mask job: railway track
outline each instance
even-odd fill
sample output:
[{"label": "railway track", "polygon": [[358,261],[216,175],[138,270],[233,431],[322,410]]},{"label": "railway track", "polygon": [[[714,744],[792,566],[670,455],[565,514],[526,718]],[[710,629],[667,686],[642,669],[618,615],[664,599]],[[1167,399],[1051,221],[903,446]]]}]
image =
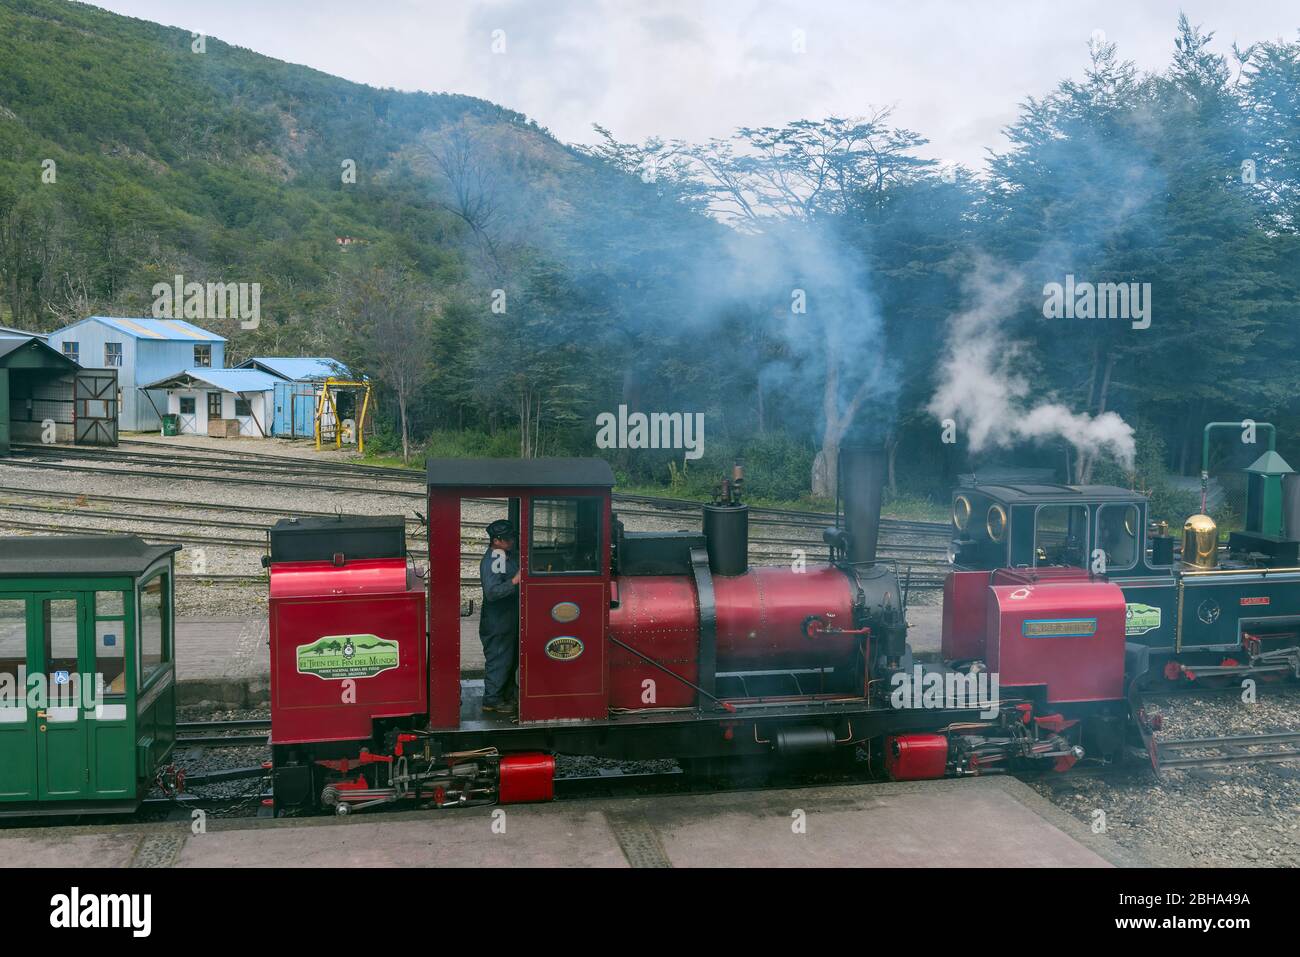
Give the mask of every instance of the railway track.
[{"label": "railway track", "polygon": [[1158,770],[1181,768],[1196,768],[1289,761],[1300,761],[1300,732],[1286,731],[1224,736],[1160,740],[1157,743]]},{"label": "railway track", "polygon": [[176,722],[176,748],[219,748],[265,746],[269,741],[271,723],[270,718]]},{"label": "railway track", "polygon": [[[137,452],[79,447],[51,446],[15,443],[14,447],[35,459],[76,458],[109,462],[147,463],[157,468],[189,469],[200,474],[185,480],[198,481],[209,480],[202,473],[233,471],[254,474],[292,476],[307,474],[330,476],[347,475],[358,478],[424,485],[423,470],[333,462],[315,462],[297,457],[247,452],[245,458],[237,458],[226,452],[216,453],[221,458],[173,452]],[[834,521],[831,513],[760,506],[752,506],[751,523],[823,527]],[[655,511],[645,512],[622,508],[621,513],[662,516],[664,512],[697,512],[701,502],[664,497],[615,493],[615,502],[651,506]],[[884,518],[881,522],[881,529],[920,535],[948,536],[949,526],[945,523],[915,521]],[[47,461],[22,464],[34,467],[56,467],[72,470],[148,476],[148,472],[71,465]],[[407,498],[424,498],[424,491],[366,489],[372,492]],[[291,482],[290,487],[338,490],[338,485],[318,485]],[[279,485],[276,481],[227,478],[220,481]],[[122,444],[157,447],[155,442],[122,440]],[[5,464],[18,464],[15,459]]]},{"label": "railway track", "polygon": [[[264,552],[270,519],[291,516],[330,517],[333,511],[218,504],[191,499],[160,499],[100,493],[82,493],[7,485],[0,488],[0,515],[24,516],[4,519],[8,526],[33,532],[68,532],[106,534],[132,531],[151,541],[171,540],[186,545]],[[66,470],[114,476],[291,488],[297,491],[354,491],[368,495],[424,502],[423,473],[394,467],[305,461],[297,457],[254,454],[239,458],[227,453],[214,455],[36,446],[21,446],[31,460],[7,459],[4,464],[18,468]],[[903,575],[911,569],[910,587],[922,592],[940,587],[946,570],[947,525],[884,519],[880,558],[898,562]],[[815,561],[823,546],[819,531],[834,520],[829,514],[798,510],[752,507],[751,524],[770,531],[751,537],[751,558],[755,564],[784,564],[797,558],[797,550]],[[620,516],[661,519],[680,516],[699,529],[699,503],[653,496],[616,494]],[[181,574],[179,579],[199,583],[239,585],[263,583],[266,576],[253,574]],[[427,540],[423,524],[409,504],[399,508],[410,512],[408,533],[413,542]],[[114,523],[111,529],[61,523],[59,519],[83,518]],[[324,478],[348,477],[350,484],[294,480],[303,474]],[[205,528],[257,534],[218,536],[188,530]],[[460,558],[472,568],[481,556],[475,550],[463,551]],[[369,485],[373,480],[404,483],[405,489]],[[479,580],[473,574],[462,576],[462,586],[477,586]],[[465,521],[465,529],[484,529],[486,521]],[[151,468],[108,467],[115,462],[131,466],[146,462]],[[56,504],[22,501],[55,498]],[[467,537],[463,542],[476,548],[479,540]],[[35,516],[48,516],[56,521],[34,521]],[[88,508],[89,503],[114,506],[110,508]],[[204,513],[217,513],[220,517],[202,518]],[[146,447],[154,443],[126,440]],[[409,487],[413,482],[421,485],[419,492]],[[69,459],[100,464],[76,464]]]}]

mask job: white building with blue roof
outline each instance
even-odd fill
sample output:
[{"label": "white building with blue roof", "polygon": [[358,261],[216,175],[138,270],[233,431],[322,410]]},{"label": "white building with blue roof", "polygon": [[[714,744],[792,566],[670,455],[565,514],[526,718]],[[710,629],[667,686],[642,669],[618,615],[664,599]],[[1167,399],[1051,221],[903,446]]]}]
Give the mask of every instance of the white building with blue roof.
[{"label": "white building with blue roof", "polygon": [[165,394],[149,385],[180,370],[223,371],[226,339],[183,320],[92,316],[50,333],[47,340],[49,345],[87,369],[112,368],[117,371],[119,384],[119,429],[123,431],[155,430],[161,427],[161,414],[167,411]]},{"label": "white building with blue roof", "polygon": [[176,416],[179,434],[194,434],[221,437],[268,437],[271,433],[270,420],[273,408],[273,388],[279,380],[267,373],[256,369],[189,368],[143,384],[142,389],[165,396],[161,410]]}]

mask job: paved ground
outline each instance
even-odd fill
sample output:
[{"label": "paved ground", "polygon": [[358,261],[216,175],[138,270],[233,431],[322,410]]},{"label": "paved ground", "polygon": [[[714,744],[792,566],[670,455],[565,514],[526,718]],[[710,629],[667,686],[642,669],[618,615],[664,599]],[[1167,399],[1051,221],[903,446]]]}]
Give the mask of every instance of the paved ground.
[{"label": "paved ground", "polygon": [[[181,705],[208,703],[227,708],[264,707],[269,701],[268,625],[264,619],[178,619],[177,624],[177,669]],[[908,611],[912,627],[908,635],[915,654],[924,661],[937,658],[940,644],[941,610],[940,606],[915,606]],[[461,620],[462,676],[473,678],[482,677],[483,655],[478,635],[478,620],[477,616]]]},{"label": "paved ground", "polygon": [[829,787],[429,811],[287,820],[209,821],[205,833],[193,834],[190,823],[0,830],[0,866],[213,867],[299,866],[654,867],[1064,866],[1069,867],[1133,866],[1143,863],[1060,811],[1015,779],[991,777],[971,780]]}]

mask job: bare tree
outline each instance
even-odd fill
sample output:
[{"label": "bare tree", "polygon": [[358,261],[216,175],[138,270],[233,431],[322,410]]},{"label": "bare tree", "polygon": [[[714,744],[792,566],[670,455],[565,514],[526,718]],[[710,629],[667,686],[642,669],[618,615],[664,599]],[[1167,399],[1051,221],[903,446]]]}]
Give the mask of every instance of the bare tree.
[{"label": "bare tree", "polygon": [[334,301],[340,304],[338,319],[347,327],[344,331],[361,361],[393,395],[398,405],[403,461],[410,461],[410,432],[409,413],[411,399],[431,376],[430,341],[435,306],[430,291],[415,277],[396,266],[364,266],[355,274],[337,277],[339,287]]}]

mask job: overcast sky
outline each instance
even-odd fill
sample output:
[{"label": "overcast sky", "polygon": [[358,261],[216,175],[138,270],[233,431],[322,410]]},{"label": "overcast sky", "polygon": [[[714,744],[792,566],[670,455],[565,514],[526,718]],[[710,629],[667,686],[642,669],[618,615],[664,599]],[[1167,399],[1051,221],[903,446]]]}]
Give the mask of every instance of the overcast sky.
[{"label": "overcast sky", "polygon": [[651,135],[700,141],[745,126],[778,124],[792,119],[860,115],[872,107],[893,106],[896,121],[930,138],[929,156],[980,167],[987,147],[1002,148],[1001,128],[1014,119],[1023,97],[1048,92],[1061,78],[1082,76],[1090,36],[1099,31],[1144,70],[1168,65],[1179,11],[1216,33],[1215,49],[1228,54],[1232,43],[1296,37],[1300,16],[1297,0],[1065,0],[964,2],[957,0],[851,0],[817,3],[771,0],[260,0],[98,0],[98,7],[210,35],[257,52],[379,87],[472,94],[524,113],[566,141],[590,142],[593,122],[611,128],[619,139],[639,141]]}]

